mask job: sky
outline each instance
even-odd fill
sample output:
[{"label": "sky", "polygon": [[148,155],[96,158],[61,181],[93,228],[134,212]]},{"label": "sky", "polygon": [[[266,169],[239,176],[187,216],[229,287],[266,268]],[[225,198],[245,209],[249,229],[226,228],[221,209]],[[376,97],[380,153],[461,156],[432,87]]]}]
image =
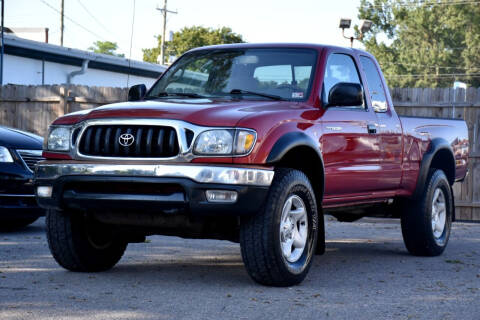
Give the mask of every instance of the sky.
[{"label": "sky", "polygon": [[[206,27],[218,28],[224,26],[232,28],[234,32],[242,35],[246,42],[302,42],[319,43],[349,46],[349,40],[343,38],[338,26],[341,17],[352,18],[354,24],[360,24],[357,17],[360,0],[296,0],[292,1],[280,0],[168,0],[168,9],[179,13],[167,15],[167,36],[170,31],[177,31],[186,26],[200,25]],[[64,46],[86,50],[97,40],[117,42],[119,48],[118,52],[130,57],[130,43],[132,44],[131,59],[142,60],[142,48],[151,48],[157,46],[154,36],[162,32],[162,24],[161,13],[156,8],[163,5],[163,0],[65,0],[65,17]],[[5,0],[5,27],[34,27],[49,28],[49,43],[60,44],[60,0]],[[132,20],[133,24],[133,38],[132,35]]]}]

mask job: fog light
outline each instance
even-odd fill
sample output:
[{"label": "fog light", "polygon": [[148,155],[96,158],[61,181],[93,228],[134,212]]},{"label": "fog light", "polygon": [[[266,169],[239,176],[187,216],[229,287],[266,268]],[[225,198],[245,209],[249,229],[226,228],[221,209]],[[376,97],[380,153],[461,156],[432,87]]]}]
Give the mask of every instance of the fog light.
[{"label": "fog light", "polygon": [[207,190],[206,193],[206,197],[208,202],[215,202],[232,203],[236,202],[237,198],[237,194],[238,195],[236,191],[218,190]]},{"label": "fog light", "polygon": [[51,197],[52,195],[53,188],[50,186],[38,186],[37,189],[37,195],[38,197],[47,198]]}]

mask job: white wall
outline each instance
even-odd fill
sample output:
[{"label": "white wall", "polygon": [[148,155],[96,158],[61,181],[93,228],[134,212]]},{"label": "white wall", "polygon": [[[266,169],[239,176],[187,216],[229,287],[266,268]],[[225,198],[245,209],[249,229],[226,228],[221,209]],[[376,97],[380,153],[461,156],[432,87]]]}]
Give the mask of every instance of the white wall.
[{"label": "white wall", "polygon": [[[42,61],[33,59],[9,55],[4,55],[4,73],[3,84],[10,84],[37,85],[42,85]],[[119,73],[95,69],[87,69],[86,74],[75,76],[72,80],[72,84],[95,86],[120,87],[127,87],[127,74]],[[78,66],[73,66],[49,62],[45,62],[45,67],[44,84],[49,85],[66,83],[68,73],[82,69]],[[153,84],[156,79],[131,75],[128,81],[128,86],[144,83],[148,88]]]}]

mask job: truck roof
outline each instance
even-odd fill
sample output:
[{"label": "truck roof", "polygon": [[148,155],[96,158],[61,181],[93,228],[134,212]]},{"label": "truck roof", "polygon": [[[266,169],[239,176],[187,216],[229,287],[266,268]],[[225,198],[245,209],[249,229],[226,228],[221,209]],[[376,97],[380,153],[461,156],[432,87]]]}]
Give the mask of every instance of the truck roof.
[{"label": "truck roof", "polygon": [[223,49],[230,49],[253,48],[296,48],[320,50],[328,48],[333,49],[339,49],[346,50],[354,52],[359,52],[366,53],[366,51],[361,50],[353,48],[336,46],[323,44],[305,43],[239,43],[237,44],[227,44],[207,46],[195,48],[188,51],[191,52],[200,50]]}]

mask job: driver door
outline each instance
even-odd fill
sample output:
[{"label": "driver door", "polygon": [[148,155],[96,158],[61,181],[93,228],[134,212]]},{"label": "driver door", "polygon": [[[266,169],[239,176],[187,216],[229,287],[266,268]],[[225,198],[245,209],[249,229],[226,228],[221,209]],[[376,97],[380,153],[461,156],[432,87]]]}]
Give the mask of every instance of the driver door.
[{"label": "driver door", "polygon": [[342,53],[332,53],[328,58],[324,78],[322,93],[322,99],[327,107],[321,121],[323,133],[321,139],[325,170],[325,202],[335,202],[335,198],[358,197],[368,196],[377,189],[377,178],[380,171],[380,160],[381,152],[378,137],[376,133],[376,117],[372,110],[366,107],[366,103],[360,106],[342,107],[328,104],[328,93],[333,86],[340,82],[346,82],[362,84],[355,59],[350,55]]}]

